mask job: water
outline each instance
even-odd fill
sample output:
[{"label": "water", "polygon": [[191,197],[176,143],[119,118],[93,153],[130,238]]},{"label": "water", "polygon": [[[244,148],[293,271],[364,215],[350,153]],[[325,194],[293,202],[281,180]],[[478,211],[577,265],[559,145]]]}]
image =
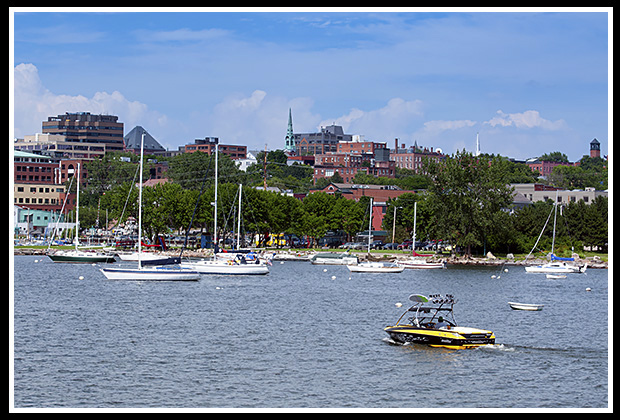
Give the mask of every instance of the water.
[{"label": "water", "polygon": [[[173,408],[314,407],[504,407],[608,407],[608,271],[591,269],[584,275],[570,275],[564,280],[549,280],[540,274],[527,274],[522,267],[512,267],[498,279],[490,278],[499,268],[450,266],[447,270],[412,270],[390,275],[349,273],[345,266],[322,267],[303,262],[275,263],[268,276],[244,277],[203,276],[199,282],[139,282],[106,280],[96,266],[53,263],[44,256],[15,256],[14,261],[14,407],[69,407],[84,408],[169,407]],[[391,344],[382,328],[395,322],[408,304],[407,297],[412,293],[452,293],[457,297],[456,318],[461,325],[492,329],[496,336],[496,345],[470,350],[456,350]],[[546,304],[541,312],[513,311],[507,301]]]}]

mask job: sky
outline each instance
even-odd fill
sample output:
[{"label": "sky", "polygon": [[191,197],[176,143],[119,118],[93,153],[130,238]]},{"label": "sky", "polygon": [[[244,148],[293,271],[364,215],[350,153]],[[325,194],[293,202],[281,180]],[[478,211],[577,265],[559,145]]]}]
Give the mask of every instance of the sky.
[{"label": "sky", "polygon": [[117,115],[126,133],[139,124],[170,151],[208,136],[218,137],[223,144],[246,144],[249,150],[283,149],[290,107],[295,133],[314,132],[333,123],[343,126],[345,133],[363,135],[365,140],[410,145],[439,148],[448,155],[463,149],[475,151],[478,134],[482,152],[524,159],[560,150],[573,162],[588,154],[591,139],[599,139],[602,154],[607,156],[610,121],[612,55],[609,49],[611,8],[538,10],[468,9],[454,11],[418,9],[233,9],[58,9],[12,8],[11,65],[13,72],[13,139],[40,132],[42,120],[67,112],[86,112]]}]

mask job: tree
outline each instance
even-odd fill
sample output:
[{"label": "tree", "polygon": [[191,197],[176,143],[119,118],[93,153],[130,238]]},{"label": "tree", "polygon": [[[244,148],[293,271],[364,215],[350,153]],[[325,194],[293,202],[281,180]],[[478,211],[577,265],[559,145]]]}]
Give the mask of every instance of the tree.
[{"label": "tree", "polygon": [[[140,157],[128,152],[108,152],[100,159],[95,159],[85,163],[88,172],[87,187],[81,191],[81,197],[82,205],[96,206],[100,197],[107,192],[111,191],[115,187],[126,182],[139,182],[139,175],[135,176],[139,167],[138,162]],[[143,180],[148,179],[151,165],[145,158],[143,172]]]},{"label": "tree", "polygon": [[[205,175],[209,185],[213,185],[215,177],[215,154],[211,155],[198,151],[193,153],[183,153],[173,157],[169,162],[168,177],[174,182],[179,184],[185,189],[200,189]],[[225,183],[238,183],[244,175],[237,167],[233,160],[227,155],[220,153],[218,155],[218,182]]]},{"label": "tree", "polygon": [[[400,242],[406,239],[411,239],[414,226],[414,218],[417,222],[416,233],[416,239],[419,240],[428,236],[428,222],[430,218],[426,204],[422,194],[405,193],[396,198],[388,200],[388,205],[382,223],[382,228],[387,231],[390,235],[394,226],[394,210],[396,207],[396,222],[395,226],[398,232],[404,232],[404,235],[397,236],[397,241],[392,237],[392,242]],[[417,208],[417,212],[414,211],[416,202],[418,202]]]},{"label": "tree", "polygon": [[494,214],[509,206],[512,201],[512,189],[507,185],[505,172],[499,158],[495,156],[491,159],[476,157],[464,150],[440,162],[426,159],[424,163],[424,170],[431,178],[433,182],[428,191],[430,195],[428,199],[433,213],[433,230],[437,237],[449,240],[452,244],[465,248],[467,254],[471,254],[472,247],[484,245],[485,238],[495,227],[492,223]]},{"label": "tree", "polygon": [[330,177],[330,182],[335,183],[343,183],[344,181],[342,177],[337,170],[332,177]]},{"label": "tree", "polygon": [[568,163],[569,161],[567,155],[561,152],[557,151],[553,152],[550,152],[552,153],[542,155],[539,159],[541,161],[551,162]]}]

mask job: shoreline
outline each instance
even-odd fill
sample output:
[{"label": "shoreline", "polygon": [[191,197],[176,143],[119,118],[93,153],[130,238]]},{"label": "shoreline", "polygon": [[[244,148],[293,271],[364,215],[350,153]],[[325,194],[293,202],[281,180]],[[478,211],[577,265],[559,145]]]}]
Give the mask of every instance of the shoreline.
[{"label": "shoreline", "polygon": [[[541,264],[547,263],[547,259],[539,258],[531,259],[527,260],[523,259],[504,259],[495,257],[447,256],[436,257],[428,257],[430,261],[444,261],[449,265],[474,266],[523,266]],[[255,250],[259,252],[274,253],[274,260],[281,261],[306,261],[308,256],[312,255],[316,252],[326,252],[341,253],[341,251],[321,250],[323,251],[297,251],[291,252],[287,250]],[[582,264],[587,263],[589,268],[602,269],[608,269],[608,261],[603,261],[598,256],[593,257],[579,258],[575,261]],[[42,256],[46,255],[47,249],[43,248],[14,248],[13,253],[14,256],[40,255]],[[370,254],[373,260],[382,261],[392,261],[409,255],[407,254],[381,253],[379,254]],[[212,255],[211,250],[185,250],[182,255],[192,258],[206,258]],[[361,260],[368,260],[366,253],[360,252],[352,252],[353,255],[357,255]],[[178,256],[178,250],[173,251],[156,252],[163,255]]]}]

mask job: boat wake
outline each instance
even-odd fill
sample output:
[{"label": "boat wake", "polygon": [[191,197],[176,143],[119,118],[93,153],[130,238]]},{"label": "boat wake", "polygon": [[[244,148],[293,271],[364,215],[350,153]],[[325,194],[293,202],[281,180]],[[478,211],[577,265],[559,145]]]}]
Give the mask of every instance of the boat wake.
[{"label": "boat wake", "polygon": [[480,346],[476,348],[476,350],[487,351],[512,352],[516,351],[515,347],[509,346],[504,345],[506,344],[488,344],[486,345]]}]

